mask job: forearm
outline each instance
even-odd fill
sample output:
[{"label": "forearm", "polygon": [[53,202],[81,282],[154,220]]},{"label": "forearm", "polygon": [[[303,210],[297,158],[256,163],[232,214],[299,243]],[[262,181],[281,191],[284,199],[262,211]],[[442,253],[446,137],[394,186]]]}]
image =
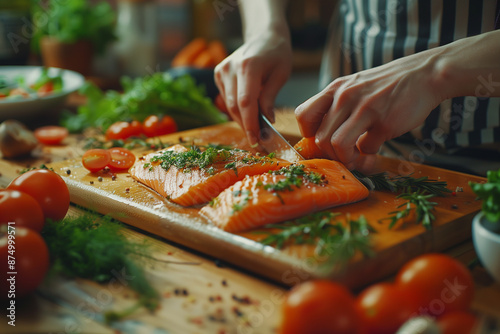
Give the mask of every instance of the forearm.
[{"label": "forearm", "polygon": [[459,40],[439,48],[436,53],[437,89],[443,89],[443,99],[462,96],[496,97],[500,96],[500,30],[499,30]]},{"label": "forearm", "polygon": [[288,0],[242,0],[240,3],[240,8],[243,24],[243,33],[245,41],[251,40],[253,38],[258,38],[258,36],[264,33],[275,32],[289,39],[289,31],[285,13]]}]

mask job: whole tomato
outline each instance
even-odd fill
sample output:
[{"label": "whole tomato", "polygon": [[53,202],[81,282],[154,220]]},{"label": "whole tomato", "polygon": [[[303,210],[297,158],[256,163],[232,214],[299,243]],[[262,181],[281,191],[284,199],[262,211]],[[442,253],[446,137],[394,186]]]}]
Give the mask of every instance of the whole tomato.
[{"label": "whole tomato", "polygon": [[169,134],[177,131],[177,125],[172,117],[164,115],[162,116],[151,115],[146,118],[143,122],[143,133],[148,137],[154,137]]},{"label": "whole tomato", "polygon": [[61,220],[66,214],[69,208],[70,200],[69,190],[61,176],[51,171],[43,169],[39,169],[29,171],[16,178],[8,185],[7,189],[16,190],[29,194],[39,203],[46,219]]},{"label": "whole tomato", "polygon": [[142,133],[142,124],[138,121],[127,122],[123,121],[119,121],[112,124],[106,131],[106,135],[107,139],[114,140],[126,139],[130,137],[136,136],[140,136]]},{"label": "whole tomato", "polygon": [[464,311],[468,310],[474,294],[474,284],[472,276],[468,269],[460,262],[449,256],[442,254],[425,254],[410,261],[403,266],[398,273],[395,282],[399,286],[409,291],[414,291],[418,298],[419,314],[423,315],[440,316],[448,312],[461,310]]},{"label": "whole tomato", "polygon": [[474,333],[474,330],[477,325],[478,321],[475,315],[465,311],[453,311],[449,312],[438,318],[437,325],[441,332],[441,334],[469,334]]},{"label": "whole tomato", "polygon": [[38,202],[31,196],[23,192],[15,190],[0,190],[0,225],[4,225],[10,222],[15,222],[15,226],[20,226],[30,228],[40,233],[44,225],[44,217],[43,212]]},{"label": "whole tomato", "polygon": [[356,300],[357,306],[360,311],[361,316],[366,328],[368,334],[375,334],[394,333],[411,317],[417,314],[418,305],[417,304],[417,297],[413,292],[405,290],[396,285],[388,283],[378,283],[368,287],[359,294]]},{"label": "whole tomato", "polygon": [[49,267],[49,252],[44,240],[38,233],[32,230],[18,226],[11,226],[3,225],[0,229],[0,264],[1,268],[0,277],[2,284],[0,284],[0,299],[12,299],[24,296],[34,291],[41,283]]},{"label": "whole tomato", "polygon": [[284,302],[282,312],[282,324],[279,332],[285,334],[307,334],[334,333],[338,334],[349,333],[359,333],[361,329],[360,319],[355,304],[354,298],[348,290],[343,286],[333,282],[324,280],[317,280],[303,283],[294,287],[287,295]]}]

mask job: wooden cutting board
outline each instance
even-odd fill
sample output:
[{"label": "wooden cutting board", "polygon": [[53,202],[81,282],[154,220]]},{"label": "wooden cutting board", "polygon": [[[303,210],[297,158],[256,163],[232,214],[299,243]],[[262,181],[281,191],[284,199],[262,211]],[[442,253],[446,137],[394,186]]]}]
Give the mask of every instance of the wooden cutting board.
[{"label": "wooden cutting board", "polygon": [[[294,246],[279,250],[261,244],[255,241],[259,236],[252,232],[233,234],[225,232],[209,224],[198,214],[199,208],[185,208],[169,202],[152,190],[135,181],[126,173],[118,173],[113,181],[112,175],[101,172],[92,174],[83,168],[79,158],[54,163],[50,166],[64,178],[69,187],[72,202],[105,214],[109,214],[130,225],[236,265],[286,285],[291,285],[310,278],[328,278],[340,281],[354,289],[392,274],[409,259],[425,252],[441,251],[470,238],[472,217],[480,208],[480,202],[476,200],[468,185],[469,181],[480,181],[485,179],[451,171],[380,157],[373,167],[373,172],[384,171],[397,174],[402,172],[447,181],[450,189],[463,188],[463,192],[444,198],[437,198],[436,217],[432,230],[426,231],[422,226],[410,221],[389,230],[387,221],[380,223],[380,219],[386,217],[403,201],[396,198],[394,193],[373,191],[367,199],[358,203],[332,209],[332,211],[351,215],[354,219],[363,214],[377,231],[372,238],[376,253],[374,257],[366,259],[356,258],[343,270],[323,266],[314,260],[313,246]],[[251,150],[240,129],[234,122],[221,125],[197,129],[162,137],[162,142],[176,143],[180,141],[228,144]],[[138,156],[151,152],[150,150],[136,152]]]}]

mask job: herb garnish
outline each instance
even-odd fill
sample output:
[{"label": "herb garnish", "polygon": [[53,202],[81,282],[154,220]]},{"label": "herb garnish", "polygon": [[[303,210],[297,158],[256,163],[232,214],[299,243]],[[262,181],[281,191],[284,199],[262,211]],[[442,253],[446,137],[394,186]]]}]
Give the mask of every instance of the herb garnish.
[{"label": "herb garnish", "polygon": [[264,185],[264,189],[272,192],[293,191],[293,186],[299,188],[303,185],[303,181],[319,185],[327,183],[325,176],[318,173],[304,170],[305,166],[301,164],[293,164],[274,171],[269,171],[270,174],[277,175],[282,175],[286,177],[286,178],[275,183],[271,183]]},{"label": "herb garnish", "polygon": [[391,216],[380,220],[390,220],[389,228],[391,228],[400,220],[410,215],[412,209],[415,209],[417,223],[421,223],[427,229],[432,228],[432,221],[436,219],[432,212],[437,203],[429,201],[432,197],[437,196],[443,197],[452,192],[447,186],[447,182],[430,179],[427,177],[414,178],[409,175],[405,176],[398,176],[390,177],[386,172],[367,176],[355,170],[353,174],[360,177],[366,177],[372,181],[375,186],[375,190],[388,190],[392,192],[402,192],[395,198],[401,198],[408,201],[398,206],[397,209],[404,208],[400,210],[396,210],[389,213]]},{"label": "herb garnish", "polygon": [[[326,263],[338,265],[342,265],[349,261],[355,254],[359,252],[364,256],[370,256],[373,254],[370,233],[375,231],[368,223],[364,216],[360,216],[357,220],[353,220],[347,217],[344,224],[334,219],[340,214],[329,212],[318,212],[300,218],[295,220],[277,224],[271,224],[264,226],[264,230],[254,232],[260,234],[267,234],[267,236],[259,242],[265,245],[272,245],[279,249],[292,244],[299,245],[305,244],[310,245],[316,245],[315,254],[322,259],[326,258]],[[279,232],[275,233],[276,228]]]},{"label": "herb garnish", "polygon": [[232,211],[231,214],[233,214],[238,211],[242,210],[248,203],[252,198],[251,194],[249,190],[237,190],[232,192],[234,197],[240,197],[240,195],[242,199],[238,202],[233,203],[232,207]]},{"label": "herb garnish", "polygon": [[422,191],[410,192],[406,192],[399,195],[395,198],[401,198],[407,200],[406,202],[402,204],[397,207],[398,209],[403,207],[405,208],[388,213],[393,216],[382,219],[383,220],[390,220],[389,228],[392,228],[399,220],[404,218],[410,215],[413,204],[416,215],[416,222],[421,223],[427,230],[432,228],[431,222],[436,218],[432,212],[437,204],[438,203],[429,201],[430,197],[431,198],[435,196],[431,194],[427,194],[421,190]]},{"label": "herb garnish", "polygon": [[88,213],[81,216],[64,218],[61,222],[48,221],[43,229],[42,234],[49,248],[51,258],[53,262],[52,271],[71,277],[77,277],[86,278],[101,283],[111,281],[119,273],[124,273],[131,278],[126,284],[139,295],[139,301],[133,308],[120,313],[111,312],[104,317],[109,321],[114,321],[126,316],[141,305],[151,311],[155,310],[159,303],[159,295],[147,280],[143,269],[132,260],[130,255],[148,256],[144,253],[144,245],[129,241],[121,232],[121,224],[107,216],[101,217]]},{"label": "herb garnish", "polygon": [[404,191],[409,192],[424,191],[435,196],[440,196],[442,197],[453,191],[447,188],[447,182],[430,179],[426,176],[418,178],[411,177],[411,174],[406,176],[395,176],[391,177],[385,172],[369,175],[368,176],[358,171],[354,171],[351,173],[358,177],[365,177],[371,180],[375,186],[375,190],[387,190],[394,192]]},{"label": "herb garnish", "polygon": [[219,163],[224,163],[224,168],[231,169],[237,174],[239,164],[250,164],[259,162],[266,163],[274,162],[269,157],[257,157],[250,154],[252,153],[242,150],[220,145],[208,145],[206,146],[191,146],[190,150],[185,152],[167,151],[163,151],[159,152],[150,159],[150,163],[159,163],[163,169],[168,170],[173,166],[185,172],[190,172],[194,169],[201,169],[210,175],[215,173],[215,169],[212,165]]}]

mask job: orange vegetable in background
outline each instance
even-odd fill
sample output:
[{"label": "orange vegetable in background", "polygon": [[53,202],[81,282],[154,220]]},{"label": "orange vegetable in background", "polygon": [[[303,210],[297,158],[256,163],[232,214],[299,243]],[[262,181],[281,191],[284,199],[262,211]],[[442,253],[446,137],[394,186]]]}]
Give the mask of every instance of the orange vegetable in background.
[{"label": "orange vegetable in background", "polygon": [[194,61],[193,60],[192,66],[199,68],[212,68],[216,65],[213,58],[211,53],[207,50],[202,51]]},{"label": "orange vegetable in background", "polygon": [[202,38],[195,38],[183,48],[179,51],[172,61],[171,66],[174,67],[182,67],[180,66],[203,68],[213,68],[225,58],[226,58],[228,54],[224,45],[221,41],[217,40],[212,41],[209,43]]},{"label": "orange vegetable in background", "polygon": [[217,40],[210,42],[208,46],[208,51],[212,56],[212,58],[214,62],[214,66],[218,64],[228,56],[228,53],[223,43]]},{"label": "orange vegetable in background", "polygon": [[204,39],[200,38],[194,39],[183,48],[179,51],[172,61],[171,65],[173,67],[188,66],[192,65],[197,56],[207,48],[207,43]]}]

